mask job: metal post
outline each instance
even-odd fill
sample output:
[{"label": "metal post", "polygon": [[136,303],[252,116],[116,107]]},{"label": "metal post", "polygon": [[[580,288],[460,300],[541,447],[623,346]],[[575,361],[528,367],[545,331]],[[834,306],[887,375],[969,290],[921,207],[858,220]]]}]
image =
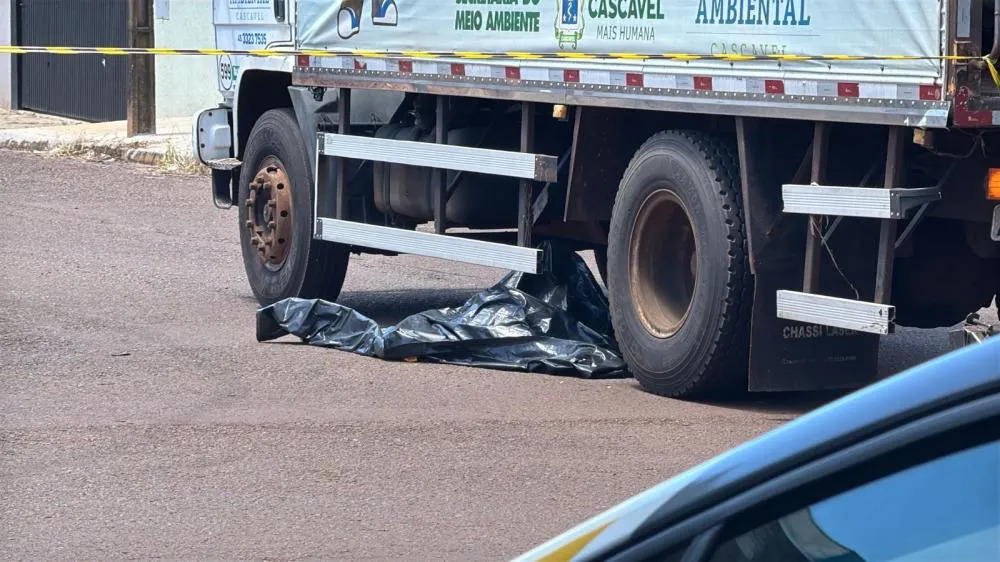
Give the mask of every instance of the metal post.
[{"label": "metal post", "polygon": [[[437,177],[437,185],[434,195],[434,211],[435,233],[444,234],[447,227],[446,209],[448,185],[447,170],[440,168],[434,171]],[[436,144],[447,144],[447,132],[449,124],[448,115],[448,98],[444,96],[438,96],[436,110]]]},{"label": "metal post", "polygon": [[[532,243],[533,212],[532,214],[533,182],[527,179],[522,179],[520,184],[519,199],[518,234],[518,245],[524,247],[530,247]],[[521,105],[521,152],[528,153],[533,151],[535,124],[534,103],[524,102]]]},{"label": "metal post", "polygon": [[[897,221],[890,219],[881,220],[878,257],[875,286],[875,302],[879,304],[889,304],[891,299],[891,293],[897,225]],[[899,186],[901,173],[904,165],[904,146],[906,129],[902,127],[892,127],[889,131],[888,145],[884,184],[885,189],[890,189]]]},{"label": "metal post", "polygon": [[[140,134],[155,134],[155,64],[153,55],[134,55],[128,57],[127,134],[130,137]],[[152,0],[128,0],[128,46],[132,48],[155,48],[152,14]]]},{"label": "metal post", "polygon": [[[336,203],[336,218],[342,220],[348,220],[348,203],[349,205],[347,171],[349,159],[342,157],[337,157]],[[351,90],[347,88],[340,88],[338,94],[338,133],[342,135],[350,135],[351,95]]]},{"label": "metal post", "polygon": [[[23,62],[24,55],[9,55],[11,74],[11,91],[9,92],[11,97],[11,109],[21,109],[21,66]],[[10,29],[11,45],[21,45],[22,41],[20,28],[22,20],[22,2],[18,0],[10,0]]]},{"label": "metal post", "polygon": [[[817,293],[819,286],[820,259],[822,249],[821,232],[819,232],[817,217],[810,215],[808,219],[808,228],[805,255],[805,264],[803,288],[804,293]],[[828,144],[830,134],[829,125],[824,122],[816,122],[812,147],[812,161],[811,182],[821,186],[825,178]]]}]

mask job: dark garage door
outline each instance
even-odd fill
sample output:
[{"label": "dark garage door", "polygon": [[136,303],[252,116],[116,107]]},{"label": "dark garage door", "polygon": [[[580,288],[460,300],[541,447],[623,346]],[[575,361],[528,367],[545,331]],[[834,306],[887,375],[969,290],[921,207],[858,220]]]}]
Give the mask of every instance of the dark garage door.
[{"label": "dark garage door", "polygon": [[[126,113],[127,59],[122,56],[29,54],[19,56],[18,80],[20,108],[91,121],[125,120]],[[20,45],[55,46],[125,47],[127,43],[127,0],[17,0],[17,38]]]}]

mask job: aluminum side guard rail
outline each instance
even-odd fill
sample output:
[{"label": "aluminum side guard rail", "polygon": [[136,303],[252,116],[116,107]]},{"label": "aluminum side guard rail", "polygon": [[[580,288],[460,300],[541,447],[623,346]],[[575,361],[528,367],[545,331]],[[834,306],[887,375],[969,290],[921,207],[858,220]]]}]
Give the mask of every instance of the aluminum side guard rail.
[{"label": "aluminum side guard rail", "polygon": [[907,189],[903,188],[882,189],[874,188],[800,185],[784,185],[783,190],[784,212],[788,213],[885,219],[904,219],[908,211],[925,203],[940,200],[941,194],[937,187]]},{"label": "aluminum side guard rail", "polygon": [[777,292],[777,309],[779,318],[883,335],[888,335],[895,318],[895,307],[855,300],[783,290]]},{"label": "aluminum side guard rail", "polygon": [[[820,185],[825,174],[827,145],[829,140],[829,124],[818,123],[815,127],[812,149],[812,182],[808,185],[791,184],[782,186],[783,212],[811,215],[806,250],[803,292],[781,290],[776,294],[777,316],[784,319],[881,335],[891,334],[894,330],[895,308],[889,302],[895,249],[899,242],[896,236],[896,221],[906,218],[911,210],[920,207],[920,211],[902,236],[906,237],[931,203],[941,199],[941,185],[924,188],[902,188],[897,184],[902,176],[906,128],[890,128],[885,164],[885,187],[849,187]],[[818,285],[820,250],[832,233],[822,231],[813,219],[817,216],[853,217],[876,219],[881,223],[875,284],[875,303],[815,294]]]},{"label": "aluminum side guard rail", "polygon": [[539,273],[542,256],[542,251],[538,249],[432,233],[326,218],[317,218],[315,237],[329,242],[443,259],[529,273]]},{"label": "aluminum side guard rail", "polygon": [[[534,182],[557,182],[559,170],[558,157],[533,153],[534,122],[535,116],[533,103],[521,103],[521,144],[519,152],[447,144],[443,133],[448,130],[448,103],[444,97],[437,97],[436,124],[436,142],[422,142],[349,135],[350,89],[341,89],[339,96],[339,132],[317,134],[315,238],[356,247],[419,255],[530,273],[539,273],[542,268],[543,252],[532,244]],[[447,197],[446,174],[438,173],[434,204],[434,232],[424,232],[352,221],[348,215],[348,189],[346,171],[348,160],[364,160],[448,170],[496,175],[520,179],[517,246],[445,234]],[[334,201],[325,200],[319,186],[335,186]],[[336,177],[329,177],[333,169],[324,163],[332,160],[338,161]],[[329,214],[332,209],[334,217],[322,217],[323,213]]]}]

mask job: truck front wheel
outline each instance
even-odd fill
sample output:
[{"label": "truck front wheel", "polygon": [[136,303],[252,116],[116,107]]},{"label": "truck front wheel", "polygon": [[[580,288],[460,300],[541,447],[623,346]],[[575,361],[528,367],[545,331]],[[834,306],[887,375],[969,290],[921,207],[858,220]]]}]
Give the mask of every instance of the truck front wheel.
[{"label": "truck front wheel", "polygon": [[305,146],[292,109],[274,109],[263,114],[253,128],[244,154],[239,189],[239,213],[242,253],[248,281],[255,297],[264,306],[289,297],[337,299],[346,274],[349,257],[348,247],[313,240],[313,180]]},{"label": "truck front wheel", "polygon": [[644,388],[658,394],[677,397],[704,396],[726,390],[745,390],[752,288],[744,234],[738,167],[733,148],[721,140],[701,133],[670,131],[653,136],[636,153],[624,174],[613,210],[607,254],[607,281],[615,332],[632,373]]}]

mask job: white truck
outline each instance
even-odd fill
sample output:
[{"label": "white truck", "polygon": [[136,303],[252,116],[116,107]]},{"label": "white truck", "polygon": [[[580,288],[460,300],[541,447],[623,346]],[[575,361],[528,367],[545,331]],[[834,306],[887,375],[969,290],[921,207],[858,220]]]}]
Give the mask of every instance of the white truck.
[{"label": "white truck", "polygon": [[632,373],[645,389],[671,397],[707,396],[731,390],[765,391],[852,388],[875,380],[879,339],[899,326],[954,326],[993,301],[1000,289],[1000,93],[989,66],[1000,54],[996,31],[1000,13],[989,0],[372,0],[253,0],[214,0],[217,48],[287,50],[288,56],[219,56],[220,104],[195,116],[195,153],[211,168],[215,205],[237,208],[248,283],[262,305],[290,297],[337,299],[352,253],[416,254],[532,273],[544,264],[539,243],[548,237],[594,252],[610,298],[615,336]]}]

